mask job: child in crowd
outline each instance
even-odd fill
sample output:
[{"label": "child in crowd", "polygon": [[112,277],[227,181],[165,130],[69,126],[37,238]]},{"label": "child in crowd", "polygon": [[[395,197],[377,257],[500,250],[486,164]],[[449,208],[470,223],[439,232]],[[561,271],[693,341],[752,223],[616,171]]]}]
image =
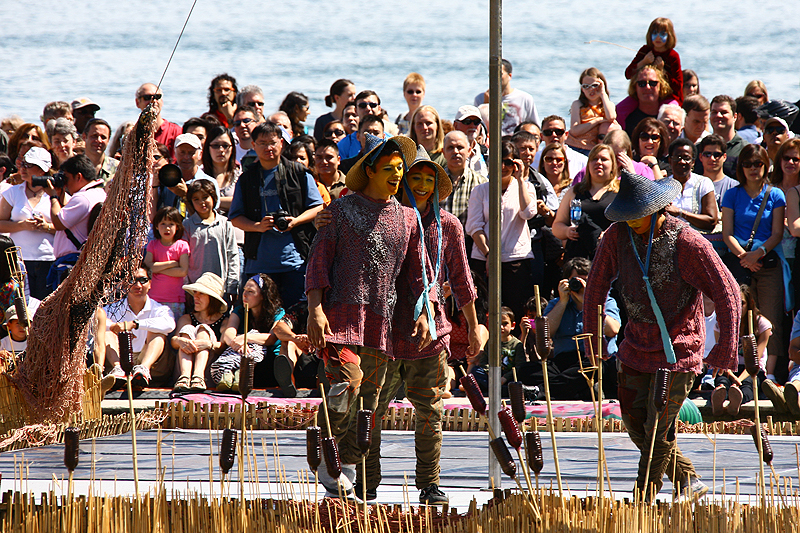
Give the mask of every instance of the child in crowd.
[{"label": "child in crowd", "polygon": [[599,143],[612,126],[620,127],[616,122],[616,106],[610,101],[605,76],[596,68],[592,67],[583,71],[580,76],[581,91],[578,99],[571,104],[571,126],[566,144],[583,154],[588,156],[592,148]]},{"label": "child in crowd", "polygon": [[625,71],[626,79],[631,79],[639,68],[645,65],[653,65],[664,70],[675,98],[681,105],[683,101],[683,87],[684,83],[679,54],[674,50],[677,40],[672,22],[669,18],[659,17],[651,22],[646,35],[646,44],[641,47],[632,61]]},{"label": "child in crowd", "polygon": [[[754,392],[753,381],[755,377],[750,375],[745,368],[741,341],[739,347],[739,365],[737,373],[727,370],[715,378],[715,388],[711,396],[712,411],[715,417],[725,413],[734,416],[738,414],[741,405],[752,400]],[[759,311],[756,305],[755,299],[748,285],[742,284],[740,288],[742,301],[742,317],[740,329],[743,335],[749,332],[749,311],[753,312],[753,329],[757,342],[757,354],[759,354],[759,379],[763,382],[767,355],[767,345],[769,338],[772,334],[772,324]],[[714,330],[716,339],[719,335],[719,327]],[[727,397],[729,404],[723,406]]]},{"label": "child in crowd", "polygon": [[[9,335],[0,340],[0,350],[6,351],[18,355],[26,350],[27,346],[27,333],[25,328],[20,322],[17,313],[16,308],[13,304],[5,311],[4,324],[8,331]],[[29,316],[32,320],[33,315],[29,309]]]},{"label": "child in crowd", "polygon": [[[256,363],[254,378],[254,387],[261,388],[278,386],[273,367],[276,357],[280,351],[281,343],[272,332],[273,325],[284,317],[285,313],[281,306],[281,300],[276,284],[267,274],[256,274],[245,283],[241,301],[249,307],[247,322],[247,354],[253,357]],[[219,391],[231,390],[238,391],[239,368],[241,356],[244,352],[245,311],[243,306],[238,306],[233,310],[223,335],[223,343],[229,346],[211,366],[211,376]]]},{"label": "child in crowd", "polygon": [[[503,306],[501,310],[501,322],[500,326],[501,344],[500,360],[501,372],[501,385],[505,386],[509,381],[514,381],[513,374],[513,368],[519,369],[526,361],[523,343],[511,333],[516,326],[514,313],[509,307]],[[469,363],[468,372],[473,374],[484,393],[488,393],[488,355],[484,349],[472,359],[468,358]]]},{"label": "child in crowd", "polygon": [[[527,300],[524,307],[526,314],[522,319],[520,323],[520,329],[521,333],[520,340],[525,348],[527,354],[533,354],[534,350],[536,335],[535,319],[538,317],[535,297],[532,297]],[[540,296],[540,305],[541,309],[546,308],[548,301],[544,298]]]},{"label": "child in crowd", "polygon": [[231,302],[238,290],[239,264],[239,256],[233,227],[225,216],[215,213],[214,208],[217,202],[217,194],[213,183],[207,180],[196,180],[188,186],[187,197],[189,209],[192,214],[182,222],[191,251],[188,268],[188,281],[193,284],[204,273],[211,272],[219,276],[223,281],[227,300]]},{"label": "child in crowd", "polygon": [[189,246],[185,240],[181,240],[184,231],[183,226],[183,218],[178,210],[170,205],[157,210],[153,220],[153,232],[155,239],[148,243],[144,263],[153,272],[150,291],[148,296],[157,302],[169,307],[175,317],[184,315],[185,296],[182,287],[189,264]]}]

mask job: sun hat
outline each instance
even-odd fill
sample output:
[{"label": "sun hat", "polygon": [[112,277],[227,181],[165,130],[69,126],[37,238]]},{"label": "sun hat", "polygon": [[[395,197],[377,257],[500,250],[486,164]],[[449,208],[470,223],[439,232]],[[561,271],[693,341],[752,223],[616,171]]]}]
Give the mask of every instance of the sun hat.
[{"label": "sun hat", "polygon": [[52,165],[52,161],[50,153],[45,148],[34,146],[28,149],[23,158],[24,162],[38,166],[41,170],[45,172],[49,171]]},{"label": "sun hat", "polygon": [[224,290],[223,280],[217,275],[210,272],[206,272],[193,283],[182,286],[183,290],[193,295],[196,291],[205,294],[218,300],[222,305],[221,311],[225,312],[228,306],[223,298]]},{"label": "sun hat", "polygon": [[184,133],[177,136],[175,140],[174,147],[177,148],[183,144],[187,144],[198,150],[202,149],[202,144],[199,138],[195,135],[191,133]]},{"label": "sun hat", "polygon": [[629,172],[626,168],[621,173],[619,191],[614,199],[605,210],[606,218],[613,221],[627,221],[639,219],[652,214],[671,204],[682,191],[682,185],[676,179],[669,177],[654,181],[640,175]]},{"label": "sun hat", "polygon": [[440,165],[431,160],[430,156],[422,145],[418,145],[415,159],[408,167],[409,171],[415,165],[423,162],[433,166],[436,170],[436,186],[438,189],[440,203],[452,193],[452,183],[449,177]]},{"label": "sun hat", "polygon": [[401,154],[407,169],[409,162],[414,160],[416,156],[416,146],[413,140],[408,137],[398,135],[387,139],[382,139],[369,133],[365,133],[366,139],[366,145],[365,149],[367,153],[362,157],[358,161],[347,173],[345,182],[348,189],[355,191],[360,191],[367,187],[369,181],[369,177],[366,172],[366,166],[372,163],[385,145],[390,144]]}]

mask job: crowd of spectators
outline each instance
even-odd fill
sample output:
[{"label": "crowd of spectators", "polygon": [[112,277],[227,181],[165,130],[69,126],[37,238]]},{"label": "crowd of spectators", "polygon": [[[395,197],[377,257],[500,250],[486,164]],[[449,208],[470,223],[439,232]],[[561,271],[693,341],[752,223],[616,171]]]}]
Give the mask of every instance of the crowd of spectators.
[{"label": "crowd of spectators", "polygon": [[[162,117],[170,98],[150,82],[132,91],[138,109],[152,103],[157,113],[155,139],[158,149],[153,167],[152,239],[126,298],[98,311],[90,360],[119,377],[117,333],[133,330],[136,356],[135,381],[139,386],[168,385],[179,391],[237,388],[238,373],[232,357],[243,349],[243,333],[258,355],[257,385],[278,387],[291,396],[299,385],[315,388],[316,366],[304,329],[306,259],[315,234],[314,217],[330,203],[349,193],[344,175],[364,153],[367,132],[380,138],[406,134],[446,170],[454,191],[441,205],[462,222],[473,275],[486,281],[490,225],[501,224],[502,297],[507,335],[524,337],[532,331],[534,285],[539,286],[556,341],[554,394],[567,398],[586,398],[572,368],[580,361],[570,336],[582,328],[582,290],[597,246],[610,223],[603,210],[615,198],[623,168],[653,180],[673,176],[684,188],[666,212],[685,221],[708,238],[748,292],[750,305],[772,325],[761,377],[782,384],[800,357],[789,358],[791,322],[799,302],[795,250],[800,230],[800,141],[795,137],[797,105],[770,97],[762,81],[749,82],[741,95],[702,95],[699,75],[681,67],[674,30],[668,19],[656,19],[647,31],[647,41],[623,74],[630,81],[628,93],[615,104],[602,71],[593,67],[580,72],[570,116],[539,114],[532,95],[514,87],[512,63],[502,61],[502,172],[496,178],[488,175],[488,91],[479,93],[473,103],[457,102],[441,110],[424,103],[426,82],[419,73],[410,73],[401,85],[408,107],[391,119],[378,94],[346,79],[335,80],[324,103],[332,110],[316,119],[313,129],[306,125],[312,103],[302,92],[289,92],[275,112],[265,109],[263,90],[254,84],[240,88],[234,76],[220,73],[209,84],[207,109],[179,124]],[[45,104],[40,125],[11,117],[3,119],[0,138],[0,244],[19,246],[28,274],[24,290],[32,309],[58,285],[78,256],[119,165],[131,121],[114,128],[102,118],[102,107],[87,97]],[[623,297],[611,289],[607,332],[611,354],[627,320]],[[537,384],[532,354],[521,351],[512,363],[528,385]],[[501,220],[489,220],[489,179],[502,180]],[[14,282],[7,276],[0,280],[0,305],[8,309]],[[15,351],[22,341],[10,310],[5,315]],[[481,360],[460,361],[454,349],[452,365],[474,368]],[[178,178],[159,182],[170,168]]]}]

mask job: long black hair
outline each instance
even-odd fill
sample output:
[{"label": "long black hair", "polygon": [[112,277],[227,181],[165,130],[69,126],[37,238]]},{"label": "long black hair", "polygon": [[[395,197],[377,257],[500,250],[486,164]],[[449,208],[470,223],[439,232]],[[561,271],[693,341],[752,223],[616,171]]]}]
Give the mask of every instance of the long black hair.
[{"label": "long black hair", "polygon": [[249,327],[265,334],[270,331],[274,323],[276,312],[281,308],[282,303],[277,286],[273,280],[266,274],[261,273],[249,279],[258,278],[261,282],[253,280],[260,287],[262,299],[261,311],[257,319],[252,313],[251,309],[249,319]]}]

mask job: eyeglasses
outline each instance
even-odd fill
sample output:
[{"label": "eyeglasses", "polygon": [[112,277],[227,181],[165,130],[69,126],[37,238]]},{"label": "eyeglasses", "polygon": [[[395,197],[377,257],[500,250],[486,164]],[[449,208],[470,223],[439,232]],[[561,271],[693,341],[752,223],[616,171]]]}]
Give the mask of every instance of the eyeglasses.
[{"label": "eyeglasses", "polygon": [[254,119],[250,118],[244,118],[242,119],[234,120],[233,124],[235,125],[233,126],[239,126],[243,124],[249,124],[249,123],[254,121]]},{"label": "eyeglasses", "polygon": [[770,126],[766,128],[765,129],[764,133],[767,134],[776,134],[781,135],[786,133],[786,128],[781,125],[776,125],[774,126]]},{"label": "eyeglasses", "polygon": [[707,158],[718,159],[722,157],[726,153],[719,151],[714,151],[716,152],[708,151],[703,151],[702,155]]},{"label": "eyeglasses", "polygon": [[660,141],[662,137],[658,134],[652,134],[645,132],[641,132],[639,135],[639,139],[643,141],[647,141],[649,140],[654,142],[656,141]]},{"label": "eyeglasses", "polygon": [[542,130],[542,132],[543,136],[559,136],[559,137],[565,134],[566,130],[562,128],[549,128]]},{"label": "eyeglasses", "polygon": [[581,84],[582,89],[587,90],[592,90],[596,89],[600,87],[600,83],[599,82],[595,82],[591,84]]},{"label": "eyeglasses", "polygon": [[361,109],[365,109],[369,106],[372,110],[373,109],[377,108],[380,104],[376,102],[365,102],[361,101],[356,105]]},{"label": "eyeglasses", "polygon": [[798,163],[800,163],[800,158],[788,156],[785,156],[781,159],[785,162]]},{"label": "eyeglasses", "polygon": [[638,81],[637,82],[637,86],[641,88],[646,88],[649,84],[649,87],[654,88],[659,84],[659,81],[655,80],[640,80]]},{"label": "eyeglasses", "polygon": [[29,163],[24,161],[21,163],[21,167],[28,169],[36,167],[38,167],[39,166],[33,163]]},{"label": "eyeglasses", "polygon": [[407,88],[406,93],[410,95],[417,94],[423,94],[423,91],[419,89],[413,90],[415,89],[408,89]]},{"label": "eyeglasses", "polygon": [[326,138],[328,138],[336,136],[342,136],[346,134],[345,130],[339,129],[330,129],[332,130],[328,130],[322,135]]},{"label": "eyeglasses", "polygon": [[659,38],[664,41],[668,39],[668,34],[665,30],[661,32],[655,32],[651,33],[651,40],[655,40]]},{"label": "eyeglasses", "polygon": [[742,169],[743,168],[747,169],[754,168],[762,168],[764,165],[763,161],[757,160],[753,160],[751,161],[745,161],[741,162]]},{"label": "eyeglasses", "polygon": [[481,124],[481,119],[475,117],[471,118],[468,118],[470,117],[459,120],[459,122],[465,125],[472,126],[477,126]]},{"label": "eyeglasses", "polygon": [[148,94],[146,95],[140,95],[139,98],[144,101],[160,100],[162,98],[162,94]]},{"label": "eyeglasses", "polygon": [[544,161],[548,163],[554,163],[558,162],[560,163],[566,160],[562,157],[552,156],[550,156],[549,155],[544,157]]},{"label": "eyeglasses", "polygon": [[133,284],[137,284],[144,285],[150,282],[150,278],[145,276],[143,277],[137,277],[133,279]]},{"label": "eyeglasses", "polygon": [[508,159],[503,159],[502,162],[503,166],[510,166],[515,165],[515,161],[514,159],[506,158]]},{"label": "eyeglasses", "polygon": [[225,143],[212,143],[214,144],[210,144],[210,147],[214,149],[221,150],[229,150],[232,146],[231,144]]}]

